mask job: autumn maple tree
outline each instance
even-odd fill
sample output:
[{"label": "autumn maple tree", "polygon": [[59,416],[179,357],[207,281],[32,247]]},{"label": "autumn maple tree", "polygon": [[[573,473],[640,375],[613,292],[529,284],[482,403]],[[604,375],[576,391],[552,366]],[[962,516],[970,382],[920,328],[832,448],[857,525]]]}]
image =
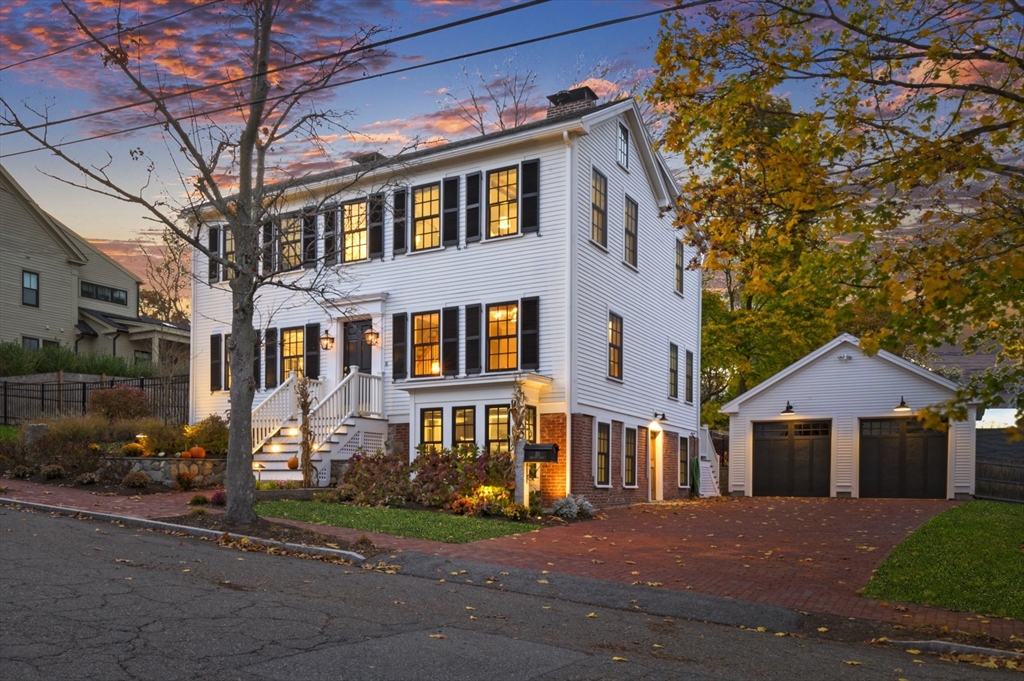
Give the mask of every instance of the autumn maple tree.
[{"label": "autumn maple tree", "polygon": [[965,417],[968,404],[1017,406],[1018,425],[1024,425],[1024,322],[1019,310],[1024,293],[1024,7],[1013,0],[954,2],[937,0],[735,1],[678,13],[665,20],[656,58],[660,70],[650,94],[656,105],[671,112],[663,144],[681,154],[687,166],[677,225],[706,253],[710,283],[729,295],[726,276],[739,276],[742,295],[761,296],[765,310],[779,306],[778,314],[758,316],[761,332],[781,345],[828,330],[856,330],[867,351],[911,349],[922,354],[942,344],[961,345],[966,353],[997,352],[995,366],[964,381],[955,399],[928,414]]}]

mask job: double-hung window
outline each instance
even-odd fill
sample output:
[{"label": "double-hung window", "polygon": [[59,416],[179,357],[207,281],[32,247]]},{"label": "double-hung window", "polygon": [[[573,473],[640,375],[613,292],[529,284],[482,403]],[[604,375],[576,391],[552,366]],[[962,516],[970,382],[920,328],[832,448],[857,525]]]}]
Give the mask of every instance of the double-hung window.
[{"label": "double-hung window", "polygon": [[592,175],[592,228],[591,239],[603,247],[607,247],[607,178],[594,168]]},{"label": "double-hung window", "polygon": [[440,194],[441,196],[440,182],[413,188],[413,251],[435,248],[440,246],[441,208]]},{"label": "double-hung window", "polygon": [[441,371],[440,352],[440,311],[412,314],[413,357],[412,372],[412,377],[439,376]]},{"label": "double-hung window", "polygon": [[342,226],[342,262],[351,262],[367,259],[367,223],[368,211],[366,200],[344,204],[341,208]]},{"label": "double-hung window", "polygon": [[487,337],[488,341],[487,362],[487,371],[494,371],[515,370],[518,366],[518,304],[515,302],[487,305]]},{"label": "double-hung window", "polygon": [[637,455],[637,430],[634,428],[626,428],[624,438],[623,477],[623,483],[625,487],[637,487],[637,482],[638,457]]},{"label": "double-hung window", "polygon": [[685,253],[683,241],[677,241],[675,252],[675,291],[680,294],[684,294]]},{"label": "double-hung window", "polygon": [[325,265],[335,265],[339,263],[340,248],[339,227],[338,222],[341,209],[333,208],[323,213],[324,231],[324,261]]},{"label": "double-hung window", "polygon": [[421,409],[421,419],[420,446],[424,452],[437,451],[442,448],[443,418],[443,411],[441,408]]},{"label": "double-hung window", "polygon": [[303,219],[300,214],[281,218],[278,228],[277,239],[277,271],[288,271],[298,269],[303,263],[302,241],[303,229]]},{"label": "double-hung window", "polygon": [[674,344],[670,344],[669,353],[669,398],[678,398],[678,346]]},{"label": "double-hung window", "polygon": [[487,429],[486,450],[490,453],[501,453],[510,451],[509,432],[509,410],[508,405],[486,406]]},{"label": "double-hung window", "polygon": [[688,350],[686,353],[686,366],[685,389],[685,401],[688,403],[692,403],[694,399],[694,356],[692,352]]},{"label": "double-hung window", "polygon": [[610,424],[606,423],[598,423],[597,428],[596,466],[595,477],[597,486],[608,486],[611,482],[610,478],[611,466],[610,439]]},{"label": "double-hung window", "polygon": [[476,440],[475,425],[475,406],[469,406],[467,407],[453,407],[453,428],[452,447],[472,445]]},{"label": "double-hung window", "polygon": [[488,238],[500,237],[518,233],[519,229],[518,212],[518,166],[488,172],[488,229],[487,234]]},{"label": "double-hung window", "polygon": [[39,307],[39,274],[34,272],[23,270],[22,277],[23,284],[22,289],[22,304],[28,306]]},{"label": "double-hung window", "polygon": [[678,462],[679,476],[679,487],[689,487],[689,437],[679,437],[679,458]]},{"label": "double-hung window", "polygon": [[629,130],[621,123],[618,127],[618,140],[617,148],[618,162],[624,169],[628,169],[629,165]]},{"label": "double-hung window", "polygon": [[304,327],[299,327],[282,329],[281,336],[281,367],[283,376],[287,379],[291,371],[295,371],[299,376],[303,375],[304,367]]},{"label": "double-hung window", "polygon": [[613,313],[609,313],[608,326],[608,375],[613,378],[622,380],[623,374],[623,321],[622,317]]},{"label": "double-hung window", "polygon": [[[229,263],[234,263],[235,245],[235,240],[233,232],[229,227],[222,228],[223,240],[223,258]],[[235,269],[226,263],[222,268],[221,280],[226,281],[235,277]]]},{"label": "double-hung window", "polygon": [[625,200],[624,231],[624,258],[625,262],[635,268],[638,263],[638,204],[627,196]]}]

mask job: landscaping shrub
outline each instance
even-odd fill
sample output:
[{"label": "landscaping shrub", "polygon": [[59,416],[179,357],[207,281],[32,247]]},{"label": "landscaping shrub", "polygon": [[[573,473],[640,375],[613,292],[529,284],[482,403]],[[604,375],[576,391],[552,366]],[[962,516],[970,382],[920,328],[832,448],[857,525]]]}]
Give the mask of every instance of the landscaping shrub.
[{"label": "landscaping shrub", "polygon": [[35,471],[34,467],[26,465],[16,465],[11,469],[10,474],[13,478],[27,479],[31,478]]},{"label": "landscaping shrub", "polygon": [[201,506],[209,504],[210,500],[206,496],[202,494],[196,494],[188,502],[190,506]]},{"label": "landscaping shrub", "polygon": [[521,521],[526,520],[530,515],[530,509],[524,505],[515,503],[511,503],[504,507],[504,515],[511,520],[516,521]]},{"label": "landscaping shrub", "polygon": [[77,476],[75,479],[75,484],[85,485],[96,484],[100,482],[100,475],[96,472],[87,472]]},{"label": "landscaping shrub", "polygon": [[28,450],[19,440],[6,440],[0,439],[0,471],[8,471],[19,465],[30,465],[30,459]]},{"label": "landscaping shrub", "polygon": [[208,454],[226,455],[228,447],[228,423],[222,416],[213,414],[193,425],[185,427],[185,443],[187,447],[199,446],[204,448]]},{"label": "landscaping shrub", "polygon": [[31,462],[39,466],[58,465],[64,469],[67,475],[76,476],[82,473],[94,471],[99,468],[102,452],[92,449],[86,441],[70,439],[57,433],[52,432],[34,442],[28,449]]},{"label": "landscaping shrub", "polygon": [[578,511],[578,515],[585,517],[592,517],[595,509],[591,502],[590,502],[582,495],[575,495],[575,500]]},{"label": "landscaping shrub", "polygon": [[150,377],[158,375],[158,368],[151,363],[144,362],[132,363],[121,357],[98,353],[76,353],[68,346],[44,347],[34,350],[25,350],[20,343],[0,342],[0,376],[13,376],[62,371],[66,372],[125,377]]},{"label": "landscaping shrub", "polygon": [[[413,464],[415,476],[411,486],[412,498],[419,503],[429,506],[443,507],[452,503],[459,495],[468,496],[475,487],[475,449],[460,448],[456,449],[421,450]],[[472,481],[467,474],[472,473]]]},{"label": "landscaping shrub", "polygon": [[199,506],[200,507],[194,507],[189,510],[189,515],[194,516],[203,516],[207,514],[207,509],[203,507]]},{"label": "landscaping shrub", "polygon": [[16,427],[7,425],[0,425],[0,440],[17,440],[19,436],[18,430]]},{"label": "landscaping shrub", "polygon": [[142,444],[135,442],[129,442],[121,447],[121,452],[124,456],[133,457],[139,457],[146,454],[146,449]]},{"label": "landscaping shrub", "polygon": [[51,464],[43,467],[40,472],[41,477],[47,480],[60,479],[64,478],[68,475],[62,466],[55,464]]},{"label": "landscaping shrub", "polygon": [[147,489],[150,481],[148,476],[141,471],[131,471],[124,476],[121,481],[121,484],[132,489]]},{"label": "landscaping shrub", "polygon": [[210,504],[218,506],[222,506],[226,505],[226,491],[223,489],[216,489],[211,493],[210,500]]},{"label": "landscaping shrub", "polygon": [[195,476],[188,472],[181,472],[176,476],[177,488],[181,491],[189,491],[195,487]]},{"label": "landscaping shrub", "polygon": [[579,508],[575,499],[571,495],[564,498],[556,499],[552,505],[552,514],[565,519],[575,519],[579,514]]},{"label": "landscaping shrub", "polygon": [[480,514],[480,503],[475,499],[470,497],[456,496],[446,507],[456,514],[461,515],[474,516]]},{"label": "landscaping shrub", "polygon": [[529,511],[531,516],[540,516],[542,512],[541,499],[541,495],[539,491],[531,491],[529,495]]},{"label": "landscaping shrub", "polygon": [[[47,435],[53,437],[71,441],[84,442],[88,443],[113,441],[109,431],[109,422],[100,415],[92,414],[81,416],[68,416],[46,420],[48,427]],[[134,439],[134,433],[131,437],[122,439]]]},{"label": "landscaping shrub", "polygon": [[151,416],[152,410],[148,396],[145,391],[139,388],[126,385],[117,385],[113,387],[96,391],[90,395],[87,406],[88,412],[99,414],[111,421],[126,419],[137,419]]},{"label": "landscaping shrub", "polygon": [[343,474],[339,488],[340,493],[346,495],[356,504],[375,506],[382,505],[390,498],[408,499],[411,493],[410,474],[412,470],[404,454],[378,452],[374,454],[357,454],[353,456]]}]

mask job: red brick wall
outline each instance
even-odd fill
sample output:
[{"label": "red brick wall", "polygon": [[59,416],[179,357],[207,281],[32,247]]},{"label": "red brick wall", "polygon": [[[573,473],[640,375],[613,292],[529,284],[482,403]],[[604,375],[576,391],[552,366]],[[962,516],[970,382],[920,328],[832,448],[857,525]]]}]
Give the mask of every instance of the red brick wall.
[{"label": "red brick wall", "polygon": [[543,507],[549,508],[555,499],[566,497],[566,485],[567,479],[565,462],[569,452],[566,441],[566,415],[561,413],[539,415],[539,443],[556,443],[559,447],[559,462],[550,464],[539,464],[540,473],[541,502]]},{"label": "red brick wall", "polygon": [[583,495],[598,508],[626,505],[646,501],[648,493],[646,483],[647,475],[644,469],[647,457],[640,454],[646,450],[646,446],[640,447],[640,433],[638,433],[638,488],[623,488],[622,483],[622,457],[623,453],[622,422],[611,422],[611,487],[596,487],[594,475],[594,457],[596,453],[594,438],[594,416],[582,414],[573,414],[571,423],[572,457],[571,469],[572,493]]},{"label": "red brick wall", "polygon": [[671,431],[665,431],[662,435],[663,440],[662,447],[662,457],[664,477],[664,499],[668,500],[688,498],[688,490],[679,488],[679,433]]},{"label": "red brick wall", "polygon": [[396,446],[400,448],[403,453],[408,454],[410,445],[410,425],[407,423],[388,423],[388,440],[391,451],[396,451]]}]

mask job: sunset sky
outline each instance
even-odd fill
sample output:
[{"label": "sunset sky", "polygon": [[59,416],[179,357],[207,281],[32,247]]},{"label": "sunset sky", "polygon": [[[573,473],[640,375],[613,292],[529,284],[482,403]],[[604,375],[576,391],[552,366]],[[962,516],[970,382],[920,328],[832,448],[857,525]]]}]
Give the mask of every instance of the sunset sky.
[{"label": "sunset sky", "polygon": [[[626,89],[652,73],[660,17],[653,16],[520,47],[335,88],[320,94],[318,104],[350,112],[345,128],[325,133],[329,146],[325,153],[311,153],[308,148],[290,147],[290,171],[313,172],[346,163],[350,154],[374,150],[392,154],[414,143],[433,144],[474,135],[468,123],[440,105],[447,93],[462,99],[469,93],[461,69],[490,78],[510,59],[521,75],[530,70],[538,75],[530,99],[530,116],[543,116],[544,96],[586,80],[603,97],[618,86]],[[25,105],[53,120],[89,113],[138,99],[121,74],[103,66],[98,49],[76,45],[85,39],[58,1],[7,0],[0,9],[0,93],[25,122],[39,120]],[[233,0],[152,0],[123,3],[121,23],[136,26],[149,63],[157,63],[167,91],[221,81],[245,73],[239,50],[245,40],[245,28],[236,15]],[[552,0],[495,17],[393,44],[342,76],[341,80],[371,75],[667,7],[669,0]],[[507,7],[528,4],[527,0],[337,0],[297,3],[279,22],[290,40],[289,46],[304,57],[332,52],[366,26],[376,25],[381,31],[372,40],[387,39]],[[62,184],[44,173],[76,179],[75,172],[46,152],[19,154],[38,145],[18,133],[0,136],[0,160],[44,209],[89,239],[117,241],[138,238],[147,228],[138,208]],[[127,187],[152,193],[161,183],[171,193],[181,190],[170,152],[156,127],[123,134],[125,128],[153,121],[146,110],[130,109],[51,127],[49,138],[69,141],[112,132],[119,134],[64,147],[75,159],[98,166],[110,163],[111,174]],[[108,33],[117,20],[114,0],[74,0],[71,4],[91,28]],[[233,100],[230,88],[219,87],[195,96],[192,106],[208,111]],[[143,149],[156,163],[154,182],[144,189],[146,164],[129,160],[130,149]],[[143,69],[149,83],[155,82],[155,70]],[[104,248],[124,252],[124,245],[113,243]],[[179,112],[188,104],[179,98]]]}]

